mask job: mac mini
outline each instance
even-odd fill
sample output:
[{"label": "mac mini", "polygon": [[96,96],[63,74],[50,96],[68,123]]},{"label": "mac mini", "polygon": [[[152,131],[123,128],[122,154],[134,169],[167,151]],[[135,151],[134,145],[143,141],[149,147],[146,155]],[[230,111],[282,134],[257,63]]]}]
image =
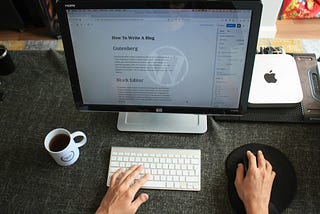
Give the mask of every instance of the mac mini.
[{"label": "mac mini", "polygon": [[298,71],[295,60],[291,55],[283,54],[257,54],[255,57],[255,61],[253,71],[251,85],[249,94],[248,105],[250,107],[294,107],[302,101],[303,97],[303,93],[300,80]]}]

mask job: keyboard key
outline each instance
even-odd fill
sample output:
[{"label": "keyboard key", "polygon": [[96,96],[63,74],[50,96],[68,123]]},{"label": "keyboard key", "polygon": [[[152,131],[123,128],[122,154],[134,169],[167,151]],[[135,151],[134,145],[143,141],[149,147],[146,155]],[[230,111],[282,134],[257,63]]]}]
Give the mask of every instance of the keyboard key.
[{"label": "keyboard key", "polygon": [[145,187],[156,187],[154,186],[161,188],[165,188],[166,186],[166,182],[160,181],[148,181],[142,186]]}]

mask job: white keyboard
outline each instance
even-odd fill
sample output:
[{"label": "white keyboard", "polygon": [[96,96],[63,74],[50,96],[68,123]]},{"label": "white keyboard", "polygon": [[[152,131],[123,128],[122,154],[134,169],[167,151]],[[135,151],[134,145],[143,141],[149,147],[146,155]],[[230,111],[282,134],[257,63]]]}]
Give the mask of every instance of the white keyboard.
[{"label": "white keyboard", "polygon": [[112,174],[119,168],[127,169],[134,165],[144,165],[144,171],[139,175],[140,177],[147,173],[151,174],[150,178],[142,188],[151,189],[181,190],[194,191],[200,191],[201,185],[201,151],[192,149],[180,149],[158,148],[149,148],[127,147],[113,147],[112,146],[108,173],[107,184],[109,186]]}]

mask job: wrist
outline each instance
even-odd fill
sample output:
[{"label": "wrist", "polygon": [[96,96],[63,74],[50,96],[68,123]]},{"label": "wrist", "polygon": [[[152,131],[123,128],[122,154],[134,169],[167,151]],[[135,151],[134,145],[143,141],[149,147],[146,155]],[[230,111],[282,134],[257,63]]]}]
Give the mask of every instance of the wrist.
[{"label": "wrist", "polygon": [[245,206],[246,212],[248,214],[268,214],[269,212],[268,205],[256,204],[249,204]]},{"label": "wrist", "polygon": [[110,212],[106,209],[102,207],[100,207],[96,210],[95,214],[109,214]]}]

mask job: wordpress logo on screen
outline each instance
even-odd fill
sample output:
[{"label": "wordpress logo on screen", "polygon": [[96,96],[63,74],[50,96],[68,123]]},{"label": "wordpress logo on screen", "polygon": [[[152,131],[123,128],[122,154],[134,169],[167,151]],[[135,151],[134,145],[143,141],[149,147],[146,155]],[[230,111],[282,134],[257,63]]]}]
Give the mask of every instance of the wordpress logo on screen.
[{"label": "wordpress logo on screen", "polygon": [[157,84],[163,86],[167,87],[171,87],[176,85],[183,81],[187,74],[189,69],[188,61],[186,57],[183,52],[174,47],[170,46],[164,46],[156,49],[148,56],[147,67],[147,72],[151,80]]}]

